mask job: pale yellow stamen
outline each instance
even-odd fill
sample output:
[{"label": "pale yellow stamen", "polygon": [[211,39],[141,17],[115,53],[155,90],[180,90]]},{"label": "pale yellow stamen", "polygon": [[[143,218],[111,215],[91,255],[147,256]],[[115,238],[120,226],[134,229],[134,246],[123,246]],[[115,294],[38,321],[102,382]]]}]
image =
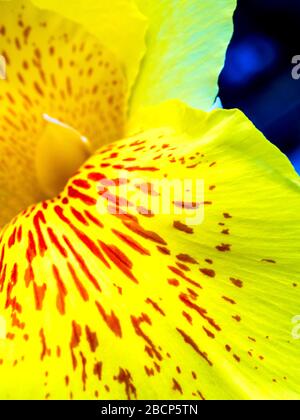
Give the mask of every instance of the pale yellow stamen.
[{"label": "pale yellow stamen", "polygon": [[36,152],[36,169],[38,182],[41,189],[46,198],[52,198],[60,193],[63,189],[68,181],[76,172],[92,153],[92,149],[89,140],[72,127],[44,114],[43,117],[45,121],[45,127],[39,139]]}]

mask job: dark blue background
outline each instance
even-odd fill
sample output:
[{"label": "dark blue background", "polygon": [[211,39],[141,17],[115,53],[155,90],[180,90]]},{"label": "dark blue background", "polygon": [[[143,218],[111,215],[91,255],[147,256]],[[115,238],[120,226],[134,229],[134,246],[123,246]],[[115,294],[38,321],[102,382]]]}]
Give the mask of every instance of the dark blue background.
[{"label": "dark blue background", "polygon": [[300,54],[300,0],[238,0],[238,6],[234,17],[235,29],[233,38],[227,53],[226,63],[220,77],[220,95],[224,108],[240,108],[269,139],[288,155],[298,172],[300,174],[300,80],[294,80],[291,73],[293,68],[292,57]]}]

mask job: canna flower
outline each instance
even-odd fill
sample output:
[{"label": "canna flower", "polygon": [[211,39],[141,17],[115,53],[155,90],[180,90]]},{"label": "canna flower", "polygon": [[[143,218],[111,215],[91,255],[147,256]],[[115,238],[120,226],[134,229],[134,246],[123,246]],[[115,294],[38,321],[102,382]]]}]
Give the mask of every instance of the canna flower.
[{"label": "canna flower", "polygon": [[[103,399],[298,399],[300,391],[298,357],[300,349],[295,332],[299,311],[300,208],[299,179],[287,159],[259,133],[241,112],[218,110],[207,112],[216,93],[216,80],[230,35],[234,1],[174,0],[91,0],[68,2],[54,0],[0,1],[0,52],[6,60],[6,80],[0,81],[0,160],[0,354],[0,398]],[[169,196],[173,206],[170,212],[153,212],[150,203],[161,204],[166,199],[158,188],[162,180],[190,182],[189,200],[174,191]],[[200,179],[203,188],[195,191],[193,187]],[[195,212],[200,218],[197,223],[191,217]]]}]

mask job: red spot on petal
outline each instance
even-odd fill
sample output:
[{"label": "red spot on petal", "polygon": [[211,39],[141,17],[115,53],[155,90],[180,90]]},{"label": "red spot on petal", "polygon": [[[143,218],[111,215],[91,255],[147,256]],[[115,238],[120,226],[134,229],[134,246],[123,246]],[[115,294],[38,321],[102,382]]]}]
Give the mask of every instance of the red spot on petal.
[{"label": "red spot on petal", "polygon": [[113,311],[112,310],[110,315],[106,313],[104,309],[100,303],[96,301],[95,304],[104,321],[110,329],[117,337],[121,338],[122,336],[122,331],[120,322],[116,315],[115,315]]}]

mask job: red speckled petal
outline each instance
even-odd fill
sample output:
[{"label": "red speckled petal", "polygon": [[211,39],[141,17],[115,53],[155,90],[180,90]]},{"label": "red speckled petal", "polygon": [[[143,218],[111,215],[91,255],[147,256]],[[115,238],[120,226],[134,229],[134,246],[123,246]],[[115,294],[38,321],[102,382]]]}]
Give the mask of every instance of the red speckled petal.
[{"label": "red speckled petal", "polygon": [[[68,20],[60,15],[37,8],[30,1],[14,0],[0,2],[0,54],[6,59],[6,79],[0,82],[0,99],[1,103],[0,116],[0,225],[2,226],[16,214],[31,204],[45,198],[44,192],[37,175],[37,151],[46,125],[44,116],[59,120],[71,126],[89,140],[89,149],[94,150],[100,146],[123,137],[127,103],[128,83],[123,62],[112,53],[100,36],[91,35],[86,27]],[[125,10],[123,18],[127,21]]]},{"label": "red speckled petal", "polygon": [[[28,209],[1,232],[0,247],[0,311],[1,315],[0,366],[0,396],[4,398],[197,399],[230,398],[299,398],[298,342],[292,339],[292,318],[299,310],[299,181],[286,159],[237,111],[219,111],[207,114],[173,103],[149,110],[145,116],[140,116],[139,132],[124,140],[100,149],[69,183],[61,196]],[[178,190],[174,190],[168,200],[158,181],[163,179],[170,181],[204,180],[204,196],[201,189],[180,199]],[[172,204],[170,213],[155,210],[169,200]],[[145,197],[154,201],[146,207]]]}]

